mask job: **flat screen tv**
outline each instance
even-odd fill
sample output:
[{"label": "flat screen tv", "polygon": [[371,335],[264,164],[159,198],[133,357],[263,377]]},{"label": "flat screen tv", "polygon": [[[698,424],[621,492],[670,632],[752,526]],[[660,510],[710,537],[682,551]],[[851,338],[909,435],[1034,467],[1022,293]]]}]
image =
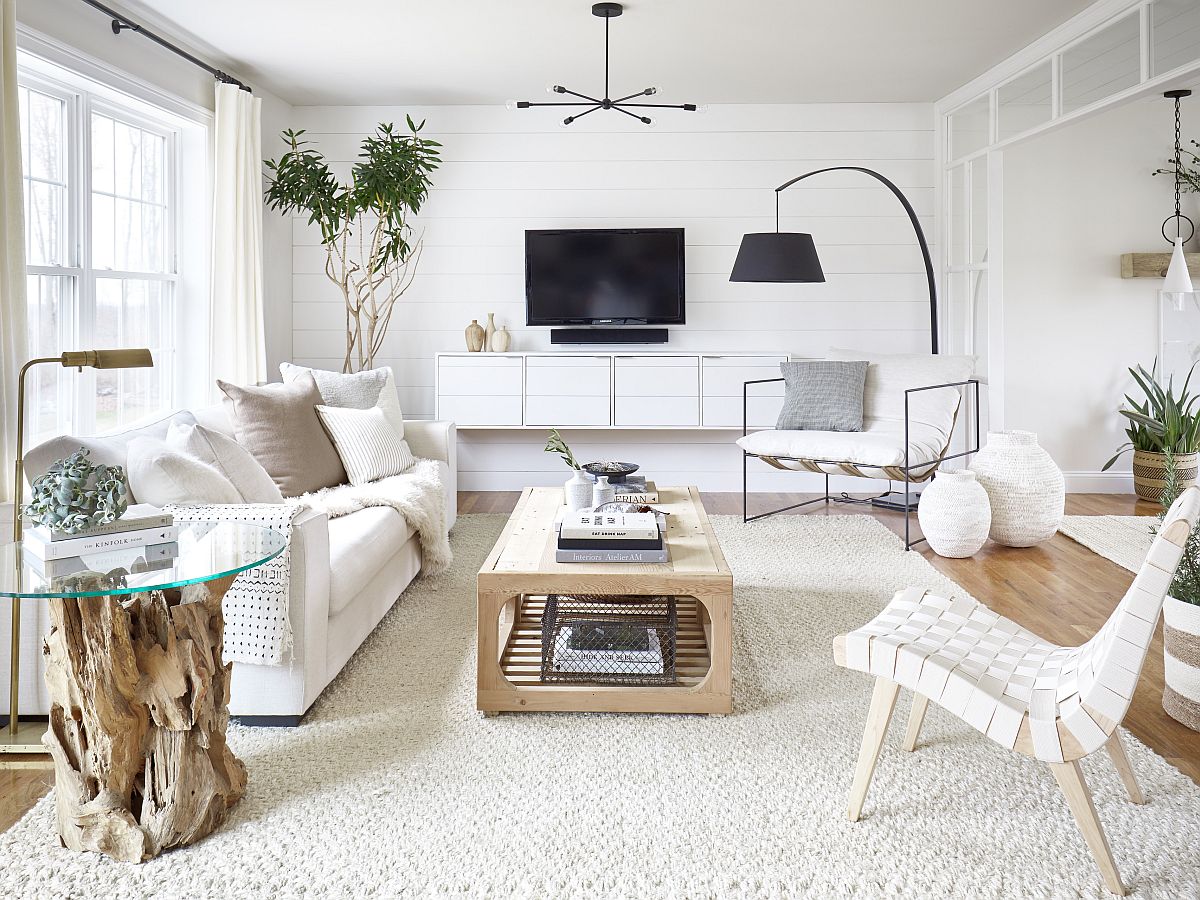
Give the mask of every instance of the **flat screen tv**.
[{"label": "flat screen tv", "polygon": [[684,269],[684,229],[678,228],[526,230],[526,308],[528,325],[608,325],[683,324],[685,320]]}]

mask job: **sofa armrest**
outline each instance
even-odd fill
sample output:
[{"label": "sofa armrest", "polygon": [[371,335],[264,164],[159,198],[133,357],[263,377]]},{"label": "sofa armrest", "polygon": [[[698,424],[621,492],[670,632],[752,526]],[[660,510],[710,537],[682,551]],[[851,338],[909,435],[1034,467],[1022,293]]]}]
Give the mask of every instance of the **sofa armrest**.
[{"label": "sofa armrest", "polygon": [[404,435],[415,457],[437,460],[443,464],[441,468],[446,497],[446,521],[448,530],[453,527],[457,516],[457,440],[455,423],[446,421],[406,420],[404,424]]}]

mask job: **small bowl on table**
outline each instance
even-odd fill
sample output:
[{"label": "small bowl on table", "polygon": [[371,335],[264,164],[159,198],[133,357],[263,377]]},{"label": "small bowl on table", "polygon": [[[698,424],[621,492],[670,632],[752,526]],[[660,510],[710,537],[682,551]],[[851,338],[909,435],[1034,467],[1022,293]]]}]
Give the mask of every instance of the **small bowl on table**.
[{"label": "small bowl on table", "polygon": [[623,483],[629,475],[637,471],[641,467],[634,463],[611,461],[602,461],[585,464],[581,468],[595,480],[597,476],[607,476],[610,483],[616,484]]}]

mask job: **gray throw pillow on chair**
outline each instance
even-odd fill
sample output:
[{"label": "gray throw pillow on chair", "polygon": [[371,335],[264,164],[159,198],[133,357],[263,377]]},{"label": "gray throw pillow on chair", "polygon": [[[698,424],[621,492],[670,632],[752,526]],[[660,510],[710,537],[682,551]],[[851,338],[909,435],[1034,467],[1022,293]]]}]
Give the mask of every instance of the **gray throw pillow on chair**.
[{"label": "gray throw pillow on chair", "polygon": [[786,383],[784,401],[776,426],[777,430],[808,430],[842,432],[859,432],[863,426],[864,390],[868,361],[803,360],[781,363],[781,370]]}]

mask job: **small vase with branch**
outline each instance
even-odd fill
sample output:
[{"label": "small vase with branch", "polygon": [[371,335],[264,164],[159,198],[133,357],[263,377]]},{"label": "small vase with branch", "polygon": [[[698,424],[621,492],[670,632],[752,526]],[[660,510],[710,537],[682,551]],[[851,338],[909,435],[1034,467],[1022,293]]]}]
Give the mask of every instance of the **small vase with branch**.
[{"label": "small vase with branch", "polygon": [[574,511],[590,508],[592,496],[592,482],[584,474],[582,469],[571,450],[562,437],[558,429],[554,428],[550,433],[544,451],[558,454],[561,458],[573,471],[572,477],[564,484],[564,499],[569,510]]},{"label": "small vase with branch", "polygon": [[281,135],[289,149],[277,160],[266,160],[268,186],[265,194],[268,207],[286,214],[307,213],[309,223],[318,226],[326,256],[324,272],[342,294],[345,306],[346,338],[343,372],[374,368],[376,354],[380,352],[397,303],[411,284],[421,253],[421,240],[413,237],[411,221],[426,200],[431,184],[430,174],[440,165],[439,143],[419,135],[425,123],[416,124],[407,116],[408,133],[398,132],[392,124],[380,124],[375,133],[364,138],[348,182],[339,182],[323,155],[302,138],[304,131],[285,130]]}]

